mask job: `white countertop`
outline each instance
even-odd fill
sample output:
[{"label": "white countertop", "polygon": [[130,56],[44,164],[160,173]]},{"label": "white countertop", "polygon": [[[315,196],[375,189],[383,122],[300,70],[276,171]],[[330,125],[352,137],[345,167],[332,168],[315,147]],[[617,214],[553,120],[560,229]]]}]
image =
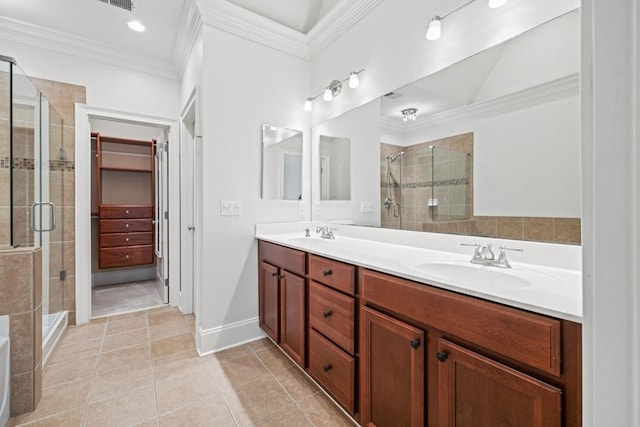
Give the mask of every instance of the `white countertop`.
[{"label": "white countertop", "polygon": [[[512,269],[480,266],[470,263],[472,251],[468,254],[431,249],[345,236],[338,236],[333,240],[321,239],[315,235],[306,238],[302,232],[288,233],[269,233],[258,231],[255,238],[289,247],[437,287],[546,315],[581,323],[582,319],[582,275],[580,270],[544,265],[537,265],[511,261]],[[475,279],[469,281],[469,274]]]}]

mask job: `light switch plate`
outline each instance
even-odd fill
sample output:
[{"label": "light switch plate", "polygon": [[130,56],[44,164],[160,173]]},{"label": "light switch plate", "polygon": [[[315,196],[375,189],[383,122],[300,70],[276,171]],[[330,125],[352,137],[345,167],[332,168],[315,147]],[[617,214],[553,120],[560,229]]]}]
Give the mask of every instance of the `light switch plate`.
[{"label": "light switch plate", "polygon": [[221,216],[237,216],[241,215],[241,201],[226,201],[222,200],[220,204],[221,210]]}]

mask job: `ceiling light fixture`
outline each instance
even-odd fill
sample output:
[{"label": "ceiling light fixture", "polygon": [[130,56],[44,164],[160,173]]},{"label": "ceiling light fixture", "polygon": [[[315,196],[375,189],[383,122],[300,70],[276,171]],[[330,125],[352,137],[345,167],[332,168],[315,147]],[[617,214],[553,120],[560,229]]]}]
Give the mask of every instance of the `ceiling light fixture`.
[{"label": "ceiling light fixture", "polygon": [[324,100],[330,102],[341,93],[343,84],[348,81],[349,83],[349,87],[354,89],[358,87],[360,82],[358,75],[365,69],[361,69],[360,71],[352,71],[347,78],[340,80],[334,80],[327,86],[323,92],[315,96],[307,98],[304,103],[304,110],[308,111],[312,111],[313,105],[313,101],[322,95]]},{"label": "ceiling light fixture", "polygon": [[[431,40],[437,40],[441,37],[442,31],[442,21],[454,13],[464,8],[472,3],[477,0],[471,0],[466,3],[462,5],[448,13],[442,16],[435,15],[430,22],[427,28],[426,39]],[[488,0],[488,8],[498,8],[506,4],[509,0]]]},{"label": "ceiling light fixture", "polygon": [[144,25],[139,21],[135,20],[131,20],[133,21],[129,21],[128,24],[129,28],[137,32],[144,32],[146,29]]},{"label": "ceiling light fixture", "polygon": [[401,111],[403,121],[407,122],[408,121],[415,121],[417,116],[417,109],[415,108],[408,108]]}]

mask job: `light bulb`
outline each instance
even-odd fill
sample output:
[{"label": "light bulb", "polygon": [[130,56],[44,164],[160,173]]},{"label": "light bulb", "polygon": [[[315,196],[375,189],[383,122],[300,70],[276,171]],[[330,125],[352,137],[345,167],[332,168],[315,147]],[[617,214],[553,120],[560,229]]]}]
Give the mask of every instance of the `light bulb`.
[{"label": "light bulb", "polygon": [[323,99],[326,101],[332,101],[333,97],[332,91],[330,87],[327,87],[324,92]]},{"label": "light bulb", "polygon": [[429,40],[438,40],[441,36],[441,19],[439,16],[435,16],[431,21],[428,26],[426,37]]},{"label": "light bulb", "polygon": [[309,111],[311,111],[313,106],[312,105],[312,98],[307,98],[304,104],[304,110]]},{"label": "light bulb", "polygon": [[488,3],[489,8],[498,8],[503,6],[504,5],[509,1],[507,0],[489,0]]},{"label": "light bulb", "polygon": [[357,88],[359,85],[359,78],[357,73],[355,72],[351,72],[349,76],[349,87],[352,88]]},{"label": "light bulb", "polygon": [[143,32],[145,31],[145,27],[141,22],[134,20],[130,21],[128,23],[129,28],[137,32]]}]

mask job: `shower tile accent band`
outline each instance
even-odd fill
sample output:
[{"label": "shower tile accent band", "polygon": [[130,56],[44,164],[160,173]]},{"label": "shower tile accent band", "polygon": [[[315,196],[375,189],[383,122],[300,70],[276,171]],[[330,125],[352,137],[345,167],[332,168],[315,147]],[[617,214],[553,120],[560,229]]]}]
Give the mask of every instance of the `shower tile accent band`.
[{"label": "shower tile accent band", "polygon": [[[68,171],[70,172],[75,171],[75,162],[67,160],[49,160],[49,171]],[[35,166],[35,163],[33,159],[23,158],[14,158],[13,163],[15,170],[34,170]],[[10,158],[8,156],[0,157],[0,169],[9,169],[11,164]]]}]

